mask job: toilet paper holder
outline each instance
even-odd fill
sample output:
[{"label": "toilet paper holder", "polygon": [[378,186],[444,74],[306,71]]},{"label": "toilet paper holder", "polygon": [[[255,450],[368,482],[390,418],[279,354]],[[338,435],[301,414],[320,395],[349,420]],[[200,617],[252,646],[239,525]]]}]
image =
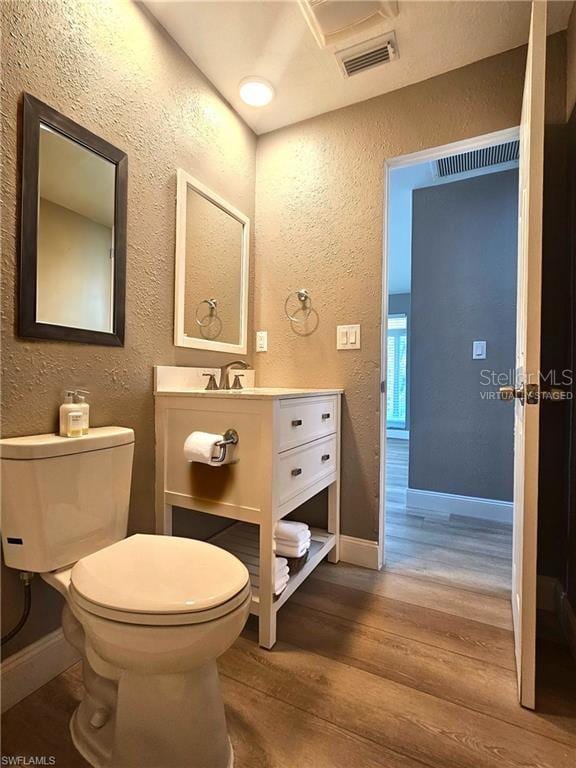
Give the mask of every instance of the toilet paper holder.
[{"label": "toilet paper holder", "polygon": [[218,457],[212,459],[212,462],[216,464],[224,463],[227,455],[228,446],[237,445],[239,441],[239,437],[237,431],[233,429],[227,429],[223,436],[223,439],[215,443],[216,447],[220,448],[220,453]]}]

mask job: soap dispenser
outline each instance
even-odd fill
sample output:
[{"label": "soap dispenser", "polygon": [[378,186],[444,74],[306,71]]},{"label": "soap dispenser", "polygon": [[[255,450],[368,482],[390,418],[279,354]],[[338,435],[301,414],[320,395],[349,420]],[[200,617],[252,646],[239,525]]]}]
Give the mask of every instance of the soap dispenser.
[{"label": "soap dispenser", "polygon": [[90,407],[84,396],[89,394],[89,392],[84,390],[76,390],[74,398],[75,410],[79,411],[82,415],[82,435],[87,435],[89,430],[89,413]]},{"label": "soap dispenser", "polygon": [[67,413],[67,437],[81,437],[83,433],[82,428],[83,415],[79,410],[74,410]]},{"label": "soap dispenser", "polygon": [[66,390],[64,394],[64,401],[60,407],[59,412],[59,436],[66,437],[70,436],[69,431],[69,418],[70,413],[78,411],[78,406],[74,404],[75,391],[71,390]]}]

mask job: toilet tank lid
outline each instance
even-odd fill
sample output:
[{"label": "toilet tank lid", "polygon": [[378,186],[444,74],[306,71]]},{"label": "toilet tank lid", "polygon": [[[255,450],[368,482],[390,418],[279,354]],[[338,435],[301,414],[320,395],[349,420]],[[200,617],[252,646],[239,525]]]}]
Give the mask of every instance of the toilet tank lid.
[{"label": "toilet tank lid", "polygon": [[70,455],[104,449],[132,443],[134,442],[134,431],[130,428],[110,426],[106,427],[90,428],[87,435],[72,438],[62,437],[53,433],[0,439],[0,455],[1,459],[23,460],[39,459]]}]

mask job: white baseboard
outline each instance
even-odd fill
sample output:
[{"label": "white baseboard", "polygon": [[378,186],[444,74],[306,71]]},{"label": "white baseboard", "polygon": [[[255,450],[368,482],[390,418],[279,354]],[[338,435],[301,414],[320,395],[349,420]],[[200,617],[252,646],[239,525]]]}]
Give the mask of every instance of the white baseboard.
[{"label": "white baseboard", "polygon": [[476,497],[472,497],[408,488],[407,493],[407,507],[444,513],[484,519],[511,524],[513,520],[513,503]]},{"label": "white baseboard", "polygon": [[378,547],[378,542],[342,535],[340,537],[340,560],[347,563],[376,570],[379,568],[378,557],[379,552]]},{"label": "white baseboard", "polygon": [[2,662],[0,670],[2,685],[2,712],[4,712],[35,691],[78,661],[80,657],[77,651],[66,641],[62,629],[58,629],[12,655]]}]

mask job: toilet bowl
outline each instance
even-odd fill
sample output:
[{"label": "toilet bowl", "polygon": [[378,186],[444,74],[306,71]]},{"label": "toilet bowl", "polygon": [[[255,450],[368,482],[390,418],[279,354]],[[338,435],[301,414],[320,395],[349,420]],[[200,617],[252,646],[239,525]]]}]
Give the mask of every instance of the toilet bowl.
[{"label": "toilet bowl", "polygon": [[114,768],[175,768],[194,767],[227,768],[233,761],[218,682],[216,658],[226,651],[241,632],[249,613],[250,591],[248,572],[238,559],[207,543],[174,537],[135,535],[86,557],[72,567],[41,576],[65,596],[67,603],[62,621],[66,637],[84,655],[86,695],[72,718],[71,729],[74,745],[91,765]]},{"label": "toilet bowl", "polygon": [[229,768],[233,762],[215,660],[236,640],[247,619],[251,601],[248,569],[233,555],[208,543],[176,537],[138,534],[126,538],[134,439],[133,430],[120,427],[94,428],[80,438],[63,438],[52,434],[0,440],[2,472],[2,544],[6,566],[39,574],[65,597],[62,621],[65,637],[81,653],[86,693],[71,719],[71,733],[76,748],[95,768]]}]

